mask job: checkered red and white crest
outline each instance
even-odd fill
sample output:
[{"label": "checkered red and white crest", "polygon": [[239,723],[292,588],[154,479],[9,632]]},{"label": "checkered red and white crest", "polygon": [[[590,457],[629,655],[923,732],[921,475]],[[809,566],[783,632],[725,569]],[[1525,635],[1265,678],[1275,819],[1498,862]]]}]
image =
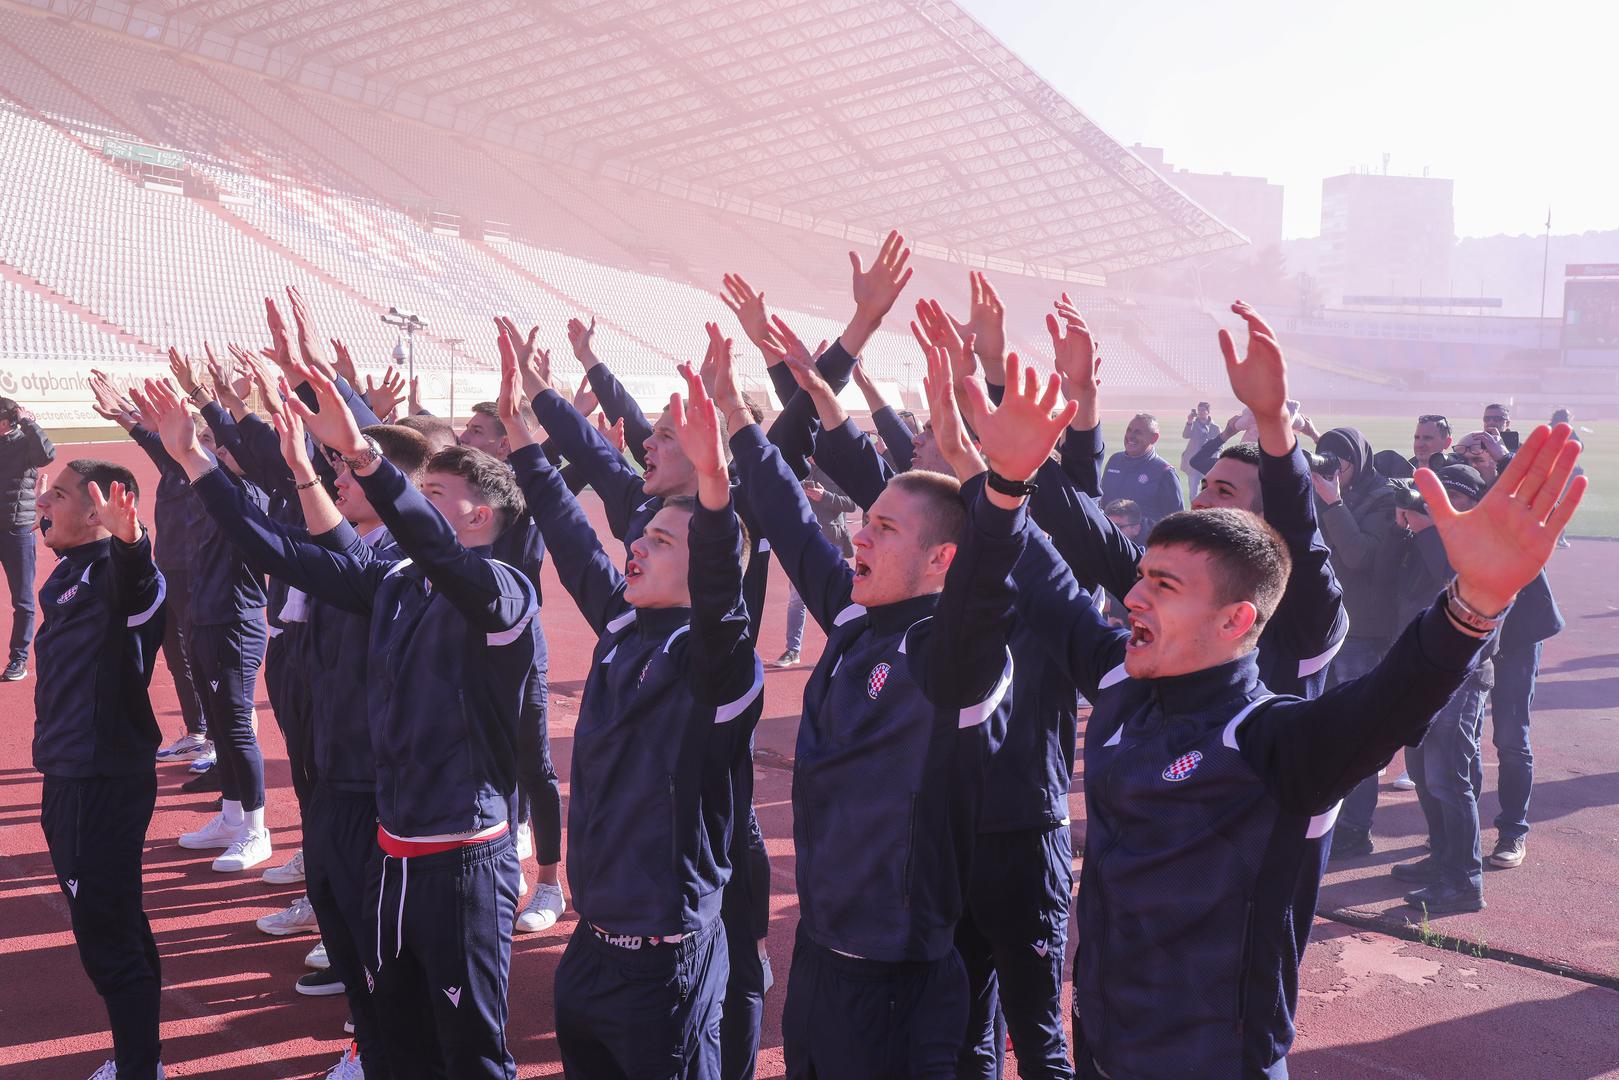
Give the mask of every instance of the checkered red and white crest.
[{"label": "checkered red and white crest", "polygon": [[877,699],[888,679],[891,672],[891,665],[885,662],[876,665],[872,670],[868,678],[867,691],[869,697],[873,700]]},{"label": "checkered red and white crest", "polygon": [[1161,774],[1163,779],[1173,782],[1183,781],[1193,773],[1202,760],[1203,756],[1199,751],[1193,750],[1176,759]]}]

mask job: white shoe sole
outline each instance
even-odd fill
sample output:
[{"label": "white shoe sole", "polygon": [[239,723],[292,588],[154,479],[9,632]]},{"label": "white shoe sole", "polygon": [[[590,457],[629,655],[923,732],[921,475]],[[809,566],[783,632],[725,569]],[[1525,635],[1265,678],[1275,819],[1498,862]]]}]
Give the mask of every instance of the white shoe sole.
[{"label": "white shoe sole", "polygon": [[199,749],[170,755],[158,754],[155,759],[158,764],[179,763],[185,763],[194,761],[203,756],[203,752]]},{"label": "white shoe sole", "polygon": [[216,858],[210,867],[215,871],[222,873],[238,873],[260,865],[269,860],[271,853],[267,852],[255,858],[245,858],[239,861],[226,862],[223,857]]},{"label": "white shoe sole", "polygon": [[236,840],[232,837],[223,837],[203,839],[194,839],[185,834],[177,839],[178,846],[190,850],[200,850],[225,849],[230,847]]},{"label": "white shoe sole", "polygon": [[520,915],[513,929],[520,933],[537,933],[554,928],[561,919],[558,917],[553,917],[550,922],[541,925],[537,923],[531,925],[527,915]]},{"label": "white shoe sole", "polygon": [[345,993],[345,986],[340,982],[333,982],[321,985],[315,989],[306,989],[302,982],[297,982],[294,987],[297,993],[304,996],[317,997],[341,995]]},{"label": "white shoe sole", "polygon": [[255,925],[261,932],[274,937],[293,936],[303,934],[319,934],[319,926],[313,923],[294,927],[276,926],[266,926],[262,920],[256,920]]},{"label": "white shoe sole", "polygon": [[263,872],[261,878],[265,883],[275,885],[291,885],[306,882],[306,874],[301,872],[294,874],[283,873],[284,867],[274,867]]}]

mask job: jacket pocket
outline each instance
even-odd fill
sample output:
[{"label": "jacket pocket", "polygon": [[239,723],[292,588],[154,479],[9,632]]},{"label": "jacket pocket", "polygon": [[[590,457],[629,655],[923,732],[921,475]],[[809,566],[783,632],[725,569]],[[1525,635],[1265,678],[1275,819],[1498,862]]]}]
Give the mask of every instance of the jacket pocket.
[{"label": "jacket pocket", "polygon": [[1245,1020],[1247,1003],[1246,999],[1249,980],[1249,971],[1252,960],[1254,925],[1254,904],[1251,900],[1246,903],[1240,958],[1236,982],[1237,991],[1236,1012],[1236,1025],[1238,1033],[1242,1033]]},{"label": "jacket pocket", "polygon": [[917,796],[914,792],[909,799],[909,807],[905,849],[905,856],[902,885],[902,897],[906,908],[910,908],[915,858],[917,803]]}]

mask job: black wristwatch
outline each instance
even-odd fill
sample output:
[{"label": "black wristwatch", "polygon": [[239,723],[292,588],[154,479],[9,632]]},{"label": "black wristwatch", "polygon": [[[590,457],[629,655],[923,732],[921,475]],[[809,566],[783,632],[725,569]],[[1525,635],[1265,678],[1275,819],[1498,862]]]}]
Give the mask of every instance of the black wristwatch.
[{"label": "black wristwatch", "polygon": [[1013,497],[1029,497],[1038,490],[1038,486],[1033,480],[1015,481],[1002,476],[992,469],[986,469],[986,486],[1002,494]]}]

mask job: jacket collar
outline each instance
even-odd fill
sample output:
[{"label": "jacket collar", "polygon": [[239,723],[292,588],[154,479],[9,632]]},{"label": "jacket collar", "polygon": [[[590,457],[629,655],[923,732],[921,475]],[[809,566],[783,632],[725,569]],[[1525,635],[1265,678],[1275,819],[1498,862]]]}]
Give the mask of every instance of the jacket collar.
[{"label": "jacket collar", "polygon": [[1188,716],[1201,713],[1215,705],[1234,700],[1250,698],[1257,692],[1259,681],[1257,660],[1258,654],[1256,649],[1226,663],[1194,672],[1150,680],[1152,697],[1166,716]]},{"label": "jacket collar", "polygon": [[939,599],[939,593],[927,594],[888,604],[867,608],[867,615],[871,629],[879,635],[899,634],[916,623],[930,616],[935,612]]}]

